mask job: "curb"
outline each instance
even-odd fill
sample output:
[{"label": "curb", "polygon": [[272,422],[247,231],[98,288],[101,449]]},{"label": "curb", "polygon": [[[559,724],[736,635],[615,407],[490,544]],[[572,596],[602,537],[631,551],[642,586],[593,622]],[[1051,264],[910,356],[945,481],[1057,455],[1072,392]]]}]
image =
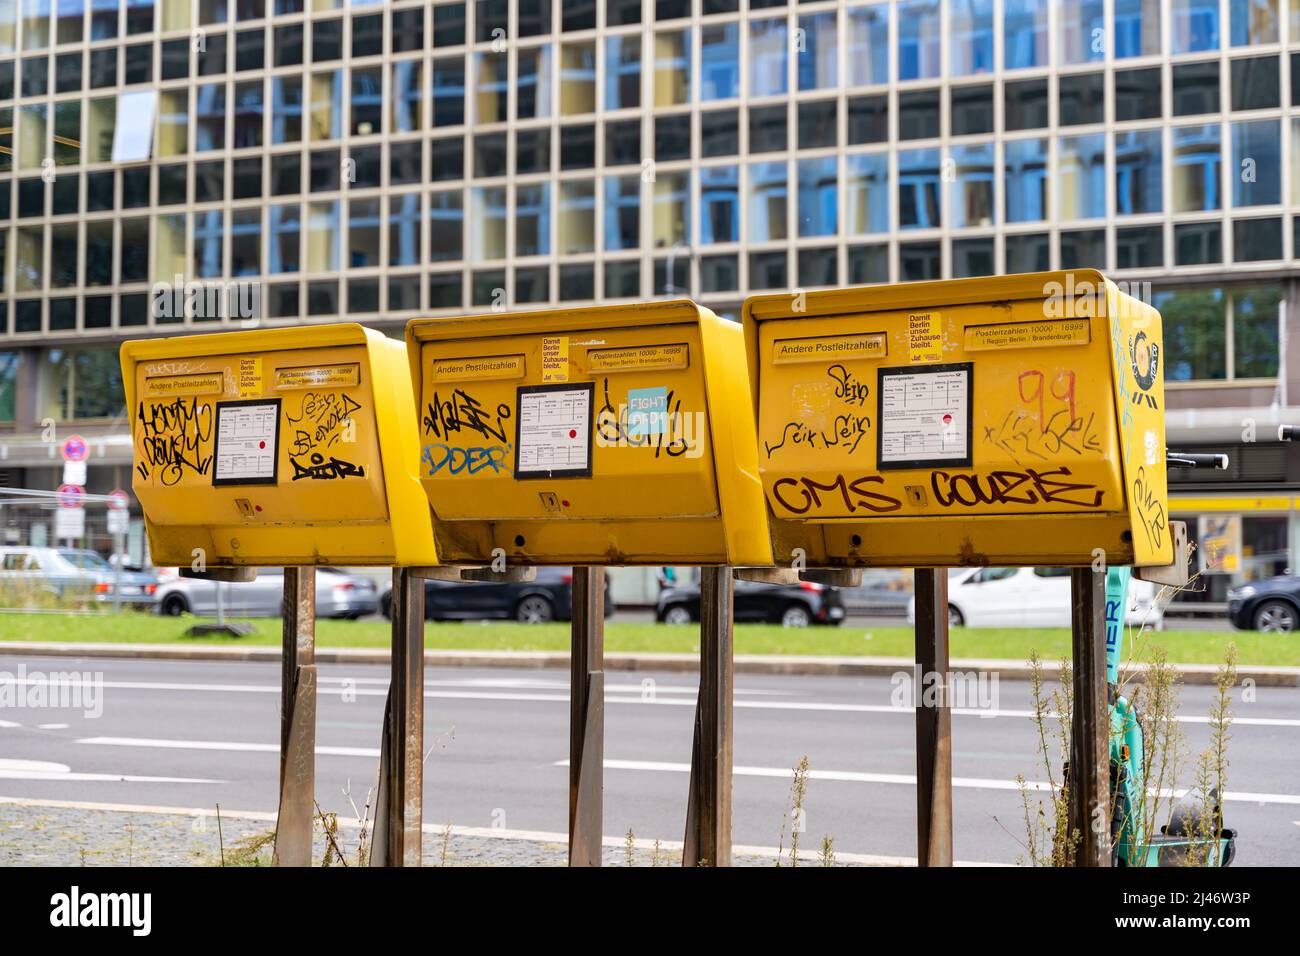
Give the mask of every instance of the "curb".
[{"label": "curb", "polygon": [[[0,642],[0,656],[38,656],[51,657],[235,662],[280,662],[281,649],[273,646],[224,647],[220,646],[181,646],[160,644]],[[899,672],[911,672],[916,661],[902,657],[865,657],[736,655],[735,673],[797,676],[890,677]],[[505,667],[530,669],[569,668],[569,652],[544,652],[429,650],[424,653],[427,667]],[[648,653],[605,653],[604,668],[611,671],[695,672],[700,668],[696,654]],[[993,675],[1005,680],[1030,680],[1032,670],[1027,662],[995,659],[953,659],[950,669]],[[1258,686],[1300,687],[1300,667],[1238,666],[1237,683],[1251,680]],[[389,664],[390,651],[380,648],[316,648],[316,663],[343,664]],[[1173,666],[1185,685],[1214,685],[1218,665],[1185,664]],[[1060,662],[1042,662],[1042,675],[1053,679],[1060,671]],[[1141,680],[1143,668],[1138,669],[1133,679]]]}]

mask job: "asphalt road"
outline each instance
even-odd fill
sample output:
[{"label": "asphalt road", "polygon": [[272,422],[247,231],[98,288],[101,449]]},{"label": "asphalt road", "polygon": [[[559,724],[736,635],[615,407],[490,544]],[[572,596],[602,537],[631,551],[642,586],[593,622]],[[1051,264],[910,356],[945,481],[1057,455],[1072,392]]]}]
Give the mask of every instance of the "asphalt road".
[{"label": "asphalt road", "polygon": [[[103,682],[102,715],[71,709],[0,708],[0,796],[230,810],[275,810],[278,760],[279,669],[275,664],[0,658],[0,677],[74,671]],[[915,854],[914,727],[911,710],[892,707],[888,679],[742,676],[737,679],[733,839],[740,844],[777,845],[789,804],[790,768],[806,753],[812,773],[807,796],[805,846],[830,834],[838,851],[899,856]],[[426,686],[426,823],[563,832],[567,824],[568,688],[565,671],[430,669]],[[696,687],[693,674],[610,673],[607,677],[605,834],[678,840],[682,837]],[[1023,809],[1013,778],[1043,779],[1026,683],[1007,681],[997,686],[996,709],[953,714],[955,853],[959,861],[1015,863],[1024,839]],[[1300,864],[1300,689],[1265,688],[1250,702],[1236,699],[1225,820],[1239,831],[1238,864]],[[320,668],[317,797],[325,809],[348,813],[347,785],[359,805],[376,778],[380,720],[388,681],[384,667],[325,665]],[[1205,744],[1208,727],[1191,719],[1208,713],[1211,688],[1183,688],[1183,730],[1193,753]]]}]

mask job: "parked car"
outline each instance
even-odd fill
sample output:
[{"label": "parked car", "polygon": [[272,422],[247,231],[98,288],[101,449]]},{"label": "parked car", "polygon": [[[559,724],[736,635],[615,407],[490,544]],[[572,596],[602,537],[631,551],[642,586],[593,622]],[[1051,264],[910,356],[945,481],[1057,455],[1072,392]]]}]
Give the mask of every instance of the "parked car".
[{"label": "parked car", "polygon": [[1233,626],[1239,629],[1274,633],[1300,630],[1300,576],[1278,576],[1254,581],[1228,591],[1227,614]]},{"label": "parked car", "polygon": [[116,587],[121,586],[121,604],[130,607],[153,607],[157,599],[157,577],[146,572],[122,572],[119,577],[112,566],[94,551],[66,548],[17,546],[0,547],[0,581],[7,594],[5,600],[18,600],[46,598],[65,603],[78,602],[112,604]]},{"label": "parked car", "polygon": [[[318,618],[338,618],[355,619],[375,612],[378,606],[376,585],[371,579],[332,568],[318,568],[316,572],[316,613]],[[235,617],[275,617],[281,615],[284,584],[283,568],[259,568],[256,579],[250,582],[222,582],[224,613]],[[158,594],[158,609],[161,614],[175,616],[185,613],[208,616],[216,613],[217,582],[180,576],[176,569],[166,569],[161,574],[162,580]]]},{"label": "parked car", "polygon": [[[950,570],[948,584],[949,627],[1069,627],[1071,623],[1071,588],[1069,568],[1011,568],[983,567]],[[1129,607],[1124,620],[1128,626],[1146,625],[1154,629],[1163,629],[1163,608],[1155,601],[1159,590],[1155,584],[1133,578],[1129,586]],[[915,622],[915,599],[908,605],[908,621]]]},{"label": "parked car", "polygon": [[[840,589],[811,582],[802,582],[796,585],[777,585],[738,580],[734,582],[734,621],[779,623],[788,627],[802,627],[815,624],[838,625],[844,620],[845,610]],[[656,606],[656,620],[670,624],[686,624],[700,620],[700,588],[697,583],[664,589],[660,594]]]},{"label": "parked car", "polygon": [[[572,610],[572,569],[567,567],[538,567],[534,581],[502,583],[424,579],[424,618],[428,620],[512,619],[524,623],[540,623],[571,620]],[[380,609],[385,617],[391,618],[391,586],[379,596]],[[606,576],[604,609],[606,617],[613,613],[615,607]]]}]

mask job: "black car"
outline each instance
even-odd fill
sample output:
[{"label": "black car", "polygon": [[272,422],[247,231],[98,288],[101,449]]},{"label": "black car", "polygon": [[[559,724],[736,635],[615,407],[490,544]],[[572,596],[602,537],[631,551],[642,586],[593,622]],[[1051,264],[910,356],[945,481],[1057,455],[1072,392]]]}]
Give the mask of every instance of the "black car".
[{"label": "black car", "polygon": [[[809,582],[792,585],[774,585],[738,580],[734,584],[734,620],[741,621],[778,623],[790,627],[801,627],[813,624],[839,625],[844,620],[845,610],[841,594],[837,588]],[[685,624],[700,620],[700,589],[698,585],[684,585],[667,588],[660,593],[656,607],[656,618],[660,623]]]},{"label": "black car", "polygon": [[[426,620],[512,619],[526,623],[539,623],[570,620],[572,611],[572,569],[565,567],[539,567],[534,581],[522,583],[495,583],[425,579],[425,603],[424,616]],[[384,616],[391,619],[391,586],[380,597],[380,609]],[[614,607],[606,577],[605,616],[612,614]]]},{"label": "black car", "polygon": [[1300,576],[1280,576],[1251,582],[1228,592],[1228,615],[1231,622],[1238,629],[1268,632],[1291,632],[1300,629]]}]

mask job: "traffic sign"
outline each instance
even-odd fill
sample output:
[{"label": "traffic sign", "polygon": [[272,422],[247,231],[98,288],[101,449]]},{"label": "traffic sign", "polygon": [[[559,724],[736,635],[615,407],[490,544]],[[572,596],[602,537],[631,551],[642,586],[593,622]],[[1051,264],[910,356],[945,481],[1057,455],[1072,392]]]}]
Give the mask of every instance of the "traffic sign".
[{"label": "traffic sign", "polygon": [[88,447],[84,439],[77,435],[72,435],[63,443],[62,450],[62,456],[65,461],[85,461],[88,456]]},{"label": "traffic sign", "polygon": [[64,508],[56,512],[55,531],[55,539],[60,540],[75,540],[84,537],[85,531],[85,510]]},{"label": "traffic sign", "polygon": [[129,506],[129,495],[125,490],[119,489],[115,489],[109,493],[108,497],[113,500],[109,503],[109,508],[115,510],[126,510]]},{"label": "traffic sign", "polygon": [[85,492],[82,486],[71,484],[64,484],[59,487],[58,491],[61,507],[68,508],[82,508],[83,502]]}]

